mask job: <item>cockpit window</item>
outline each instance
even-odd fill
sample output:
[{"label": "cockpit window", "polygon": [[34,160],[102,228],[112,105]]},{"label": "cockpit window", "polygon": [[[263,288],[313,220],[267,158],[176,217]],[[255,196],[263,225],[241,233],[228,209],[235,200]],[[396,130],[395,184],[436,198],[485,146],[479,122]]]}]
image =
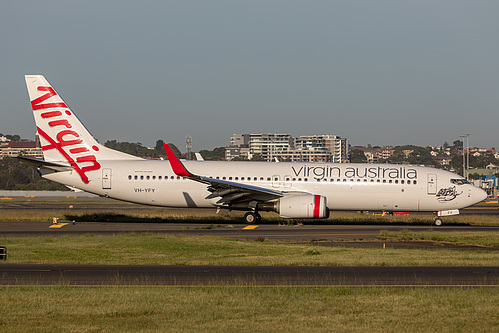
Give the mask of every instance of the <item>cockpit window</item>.
[{"label": "cockpit window", "polygon": [[470,184],[470,182],[468,180],[464,179],[451,179],[451,183],[454,184],[459,185]]}]

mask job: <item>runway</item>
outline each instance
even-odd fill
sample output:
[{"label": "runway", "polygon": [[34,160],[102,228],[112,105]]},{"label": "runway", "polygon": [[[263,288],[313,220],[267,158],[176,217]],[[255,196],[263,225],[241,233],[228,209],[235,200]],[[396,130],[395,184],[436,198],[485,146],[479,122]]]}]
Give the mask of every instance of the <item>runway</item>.
[{"label": "runway", "polygon": [[40,265],[18,264],[0,264],[0,286],[12,286],[35,285],[43,286],[56,285],[79,286],[129,286],[134,285],[180,287],[195,286],[221,286],[234,285],[248,287],[286,286],[299,287],[456,287],[466,288],[487,287],[499,287],[499,267],[366,267],[284,266],[131,266],[109,265]]},{"label": "runway", "polygon": [[[125,286],[134,285],[180,287],[234,285],[248,287],[256,286],[331,287],[467,287],[499,287],[499,267],[340,267],[318,266],[152,266],[96,265],[20,264],[0,263],[0,286],[42,285],[92,286]],[[196,236],[213,236],[236,239],[271,239],[292,242],[317,242],[317,245],[329,246],[410,247],[466,250],[499,251],[498,248],[444,244],[439,243],[437,247],[433,242],[399,242],[381,241],[379,237],[382,230],[395,231],[407,230],[420,232],[432,229],[441,232],[499,232],[499,226],[449,226],[433,227],[429,225],[308,225],[290,226],[269,224],[255,225],[238,224],[144,223],[85,222],[53,224],[46,222],[0,222],[0,237],[19,236],[52,236],[93,234],[98,235],[111,235],[123,233],[151,233],[182,234]]]},{"label": "runway", "polygon": [[156,233],[183,234],[197,236],[215,236],[227,238],[248,239],[264,238],[269,239],[279,239],[293,241],[318,241],[353,240],[376,240],[380,236],[380,232],[384,230],[393,231],[409,230],[414,232],[432,230],[440,232],[499,232],[499,226],[445,226],[436,227],[421,225],[306,225],[292,226],[269,224],[256,225],[236,224],[232,225],[226,224],[156,223],[118,223],[108,222],[60,223],[56,225],[46,222],[0,222],[0,237],[9,236],[16,236],[79,235],[90,234],[109,235],[121,233]]}]

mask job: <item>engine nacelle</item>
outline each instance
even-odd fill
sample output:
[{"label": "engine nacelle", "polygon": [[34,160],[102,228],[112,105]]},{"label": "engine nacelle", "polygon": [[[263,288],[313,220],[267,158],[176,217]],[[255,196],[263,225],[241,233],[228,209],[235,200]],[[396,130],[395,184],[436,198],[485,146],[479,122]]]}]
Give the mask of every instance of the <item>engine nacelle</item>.
[{"label": "engine nacelle", "polygon": [[309,194],[303,193],[305,194],[297,194],[286,196],[280,199],[279,200],[276,208],[281,217],[286,218],[325,218],[329,217],[329,210],[327,207],[327,197],[320,195]]}]

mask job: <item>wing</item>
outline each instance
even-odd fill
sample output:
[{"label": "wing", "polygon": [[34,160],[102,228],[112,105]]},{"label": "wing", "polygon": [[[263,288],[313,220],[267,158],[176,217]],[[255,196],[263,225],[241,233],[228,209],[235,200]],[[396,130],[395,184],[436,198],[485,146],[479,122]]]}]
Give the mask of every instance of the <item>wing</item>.
[{"label": "wing", "polygon": [[251,202],[256,201],[256,203],[274,200],[283,197],[283,193],[279,191],[251,185],[233,182],[195,175],[188,171],[182,163],[176,156],[167,144],[163,144],[167,155],[174,173],[179,176],[208,185],[207,190],[213,192],[205,198],[210,199],[220,197],[220,200],[217,201],[217,205],[226,205],[231,206],[237,204],[246,203],[250,204]]}]

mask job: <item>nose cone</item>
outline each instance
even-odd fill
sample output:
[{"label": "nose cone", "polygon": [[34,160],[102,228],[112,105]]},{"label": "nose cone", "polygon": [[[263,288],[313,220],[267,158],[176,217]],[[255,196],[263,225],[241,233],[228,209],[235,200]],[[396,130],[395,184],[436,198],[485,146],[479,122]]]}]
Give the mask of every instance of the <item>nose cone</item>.
[{"label": "nose cone", "polygon": [[474,194],[473,196],[476,202],[477,203],[482,201],[486,199],[487,197],[487,192],[479,188],[475,188]]}]

